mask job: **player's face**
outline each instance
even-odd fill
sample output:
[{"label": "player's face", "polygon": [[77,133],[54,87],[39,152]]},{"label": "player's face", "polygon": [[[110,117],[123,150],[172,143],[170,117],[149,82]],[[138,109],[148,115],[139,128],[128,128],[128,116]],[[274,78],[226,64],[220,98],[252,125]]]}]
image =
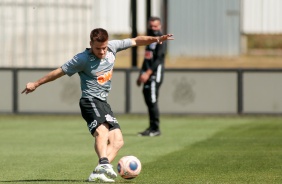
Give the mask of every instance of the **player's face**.
[{"label": "player's face", "polygon": [[95,42],[90,42],[91,49],[93,54],[97,57],[101,59],[105,58],[107,51],[108,47],[106,46],[108,45],[108,41],[103,42],[93,41]]},{"label": "player's face", "polygon": [[156,20],[154,21],[149,21],[149,23],[148,28],[154,31],[158,31],[161,30],[161,25],[160,21]]}]

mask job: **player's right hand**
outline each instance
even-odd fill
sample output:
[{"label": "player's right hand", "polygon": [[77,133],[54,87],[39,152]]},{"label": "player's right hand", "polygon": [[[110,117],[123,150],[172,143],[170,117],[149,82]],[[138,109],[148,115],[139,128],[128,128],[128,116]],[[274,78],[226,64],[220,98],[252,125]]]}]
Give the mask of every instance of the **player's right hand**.
[{"label": "player's right hand", "polygon": [[26,84],[26,88],[21,92],[21,94],[25,93],[26,94],[33,92],[36,88],[36,84],[34,82],[30,82]]}]

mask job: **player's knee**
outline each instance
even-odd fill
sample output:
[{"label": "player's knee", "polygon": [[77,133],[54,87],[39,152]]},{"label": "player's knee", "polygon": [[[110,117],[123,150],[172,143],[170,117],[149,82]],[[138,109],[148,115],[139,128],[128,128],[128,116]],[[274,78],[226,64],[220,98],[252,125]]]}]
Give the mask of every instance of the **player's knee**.
[{"label": "player's knee", "polygon": [[120,129],[115,129],[111,131],[110,130],[109,141],[109,146],[111,146],[113,150],[117,151],[116,152],[120,149],[121,149],[124,144],[124,142],[122,134]]},{"label": "player's knee", "polygon": [[123,147],[124,143],[123,139],[121,139],[117,141],[117,148],[119,149]]},{"label": "player's knee", "polygon": [[124,143],[123,139],[122,138],[120,139],[115,140],[114,145],[113,143],[114,149],[118,151],[119,150],[123,147]]}]

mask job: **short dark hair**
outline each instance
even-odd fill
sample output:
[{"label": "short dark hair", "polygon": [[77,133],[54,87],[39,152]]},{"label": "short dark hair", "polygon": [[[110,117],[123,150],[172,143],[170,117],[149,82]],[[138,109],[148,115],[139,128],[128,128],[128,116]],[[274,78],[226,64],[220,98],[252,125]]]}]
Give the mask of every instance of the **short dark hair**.
[{"label": "short dark hair", "polygon": [[160,18],[155,16],[150,16],[152,17],[149,17],[148,21],[156,21],[156,20],[161,22],[161,19]]},{"label": "short dark hair", "polygon": [[105,29],[101,28],[95,28],[97,29],[93,29],[90,34],[90,39],[92,42],[95,41],[99,42],[103,42],[107,41],[109,36],[108,37],[108,33]]}]

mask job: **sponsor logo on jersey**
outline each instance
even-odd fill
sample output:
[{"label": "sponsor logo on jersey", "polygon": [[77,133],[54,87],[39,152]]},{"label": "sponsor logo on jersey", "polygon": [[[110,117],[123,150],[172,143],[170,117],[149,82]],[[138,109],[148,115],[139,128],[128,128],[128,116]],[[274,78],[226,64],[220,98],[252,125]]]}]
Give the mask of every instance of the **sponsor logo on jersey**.
[{"label": "sponsor logo on jersey", "polygon": [[145,59],[152,59],[153,57],[153,52],[151,51],[145,51]]},{"label": "sponsor logo on jersey", "polygon": [[90,68],[93,70],[98,68],[99,64],[100,63],[94,62],[92,64],[91,62]]},{"label": "sponsor logo on jersey", "polygon": [[112,76],[113,70],[111,70],[106,72],[102,74],[100,74],[97,78],[97,82],[101,85],[103,85],[110,80],[111,80]]}]

